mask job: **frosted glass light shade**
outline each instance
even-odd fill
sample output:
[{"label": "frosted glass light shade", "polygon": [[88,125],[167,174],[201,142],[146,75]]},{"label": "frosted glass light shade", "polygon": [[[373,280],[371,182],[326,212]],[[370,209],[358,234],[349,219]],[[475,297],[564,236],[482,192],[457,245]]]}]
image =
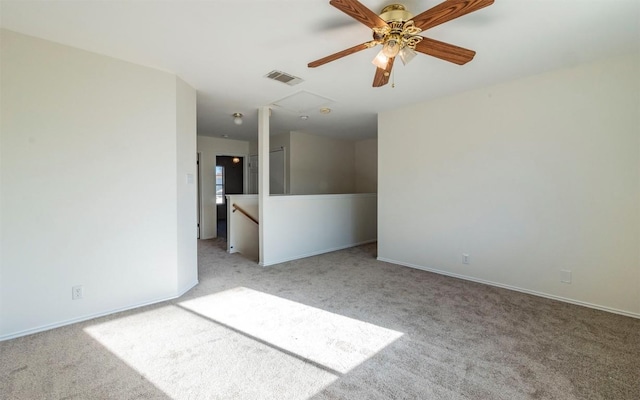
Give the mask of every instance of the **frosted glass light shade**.
[{"label": "frosted glass light shade", "polygon": [[377,67],[382,69],[386,69],[388,61],[388,60],[387,56],[382,52],[384,51],[380,51],[377,55],[372,61],[373,64]]},{"label": "frosted glass light shade", "polygon": [[407,65],[416,55],[417,54],[414,50],[410,48],[405,46],[400,50],[399,55],[403,63],[403,65]]},{"label": "frosted glass light shade", "polygon": [[397,40],[389,39],[384,43],[382,51],[383,51],[384,55],[388,57],[389,58],[395,57],[398,53],[400,50],[400,44]]}]

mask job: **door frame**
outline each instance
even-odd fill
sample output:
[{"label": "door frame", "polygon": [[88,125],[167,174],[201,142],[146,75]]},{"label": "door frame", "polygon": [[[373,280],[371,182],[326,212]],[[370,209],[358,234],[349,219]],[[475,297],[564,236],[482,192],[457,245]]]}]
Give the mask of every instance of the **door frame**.
[{"label": "door frame", "polygon": [[[221,156],[236,157],[240,157],[244,159],[243,168],[243,194],[246,194],[248,191],[248,161],[248,154],[244,154],[224,152],[225,153],[215,153],[214,158],[214,169],[217,165],[217,157]],[[218,218],[217,211],[217,205],[214,205],[213,210],[213,220],[215,225],[213,230],[214,234],[213,238],[217,238],[217,222]],[[211,183],[213,186],[214,197],[215,195],[215,180]],[[214,171],[214,180],[215,178],[215,169]]]}]

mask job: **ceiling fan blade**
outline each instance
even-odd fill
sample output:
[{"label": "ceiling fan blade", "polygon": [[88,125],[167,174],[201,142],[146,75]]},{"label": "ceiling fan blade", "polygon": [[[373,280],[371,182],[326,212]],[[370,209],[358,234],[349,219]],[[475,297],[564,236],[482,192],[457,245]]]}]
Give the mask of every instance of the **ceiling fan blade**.
[{"label": "ceiling fan blade", "polygon": [[373,82],[373,87],[380,87],[385,85],[388,83],[395,58],[395,57],[388,59],[387,65],[385,69],[377,68],[376,71]]},{"label": "ceiling fan blade", "polygon": [[429,55],[460,65],[465,64],[473,59],[476,53],[475,51],[427,38],[423,38],[415,47],[416,51]]},{"label": "ceiling fan blade", "polygon": [[356,0],[331,0],[329,3],[343,12],[362,23],[370,28],[378,27],[382,27],[388,24],[374,12]]},{"label": "ceiling fan blade", "polygon": [[308,66],[310,68],[314,68],[325,64],[338,59],[355,53],[366,49],[371,47],[370,42],[366,42],[352,47],[333,54],[309,63]]},{"label": "ceiling fan blade", "polygon": [[415,26],[423,30],[423,31],[434,27],[443,23],[454,19],[488,6],[494,3],[494,0],[448,0],[432,8],[427,10],[413,18]]}]

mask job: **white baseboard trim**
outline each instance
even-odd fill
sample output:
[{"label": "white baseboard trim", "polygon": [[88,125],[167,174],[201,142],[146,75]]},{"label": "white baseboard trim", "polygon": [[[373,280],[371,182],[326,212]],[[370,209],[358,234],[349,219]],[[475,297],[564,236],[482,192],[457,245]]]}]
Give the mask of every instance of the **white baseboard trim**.
[{"label": "white baseboard trim", "polygon": [[179,298],[198,284],[198,279],[189,286],[171,296],[145,301],[135,304],[87,315],[71,319],[24,330],[0,336],[0,342],[49,330],[89,320],[113,314],[138,308]]},{"label": "white baseboard trim", "polygon": [[403,266],[421,270],[465,280],[488,285],[546,298],[572,304],[599,310],[630,317],[640,319],[640,313],[636,313],[582,301],[563,297],[533,290],[481,279],[453,273],[433,268],[418,265],[380,257],[377,257],[377,260]]},{"label": "white baseboard trim", "polygon": [[265,263],[259,261],[259,266],[266,267],[286,262],[300,259],[314,256],[335,251],[343,250],[344,249],[354,247],[365,244],[372,243],[377,241],[377,239],[372,239],[359,242],[333,248],[325,249],[309,253],[299,255],[274,261],[270,261]]}]

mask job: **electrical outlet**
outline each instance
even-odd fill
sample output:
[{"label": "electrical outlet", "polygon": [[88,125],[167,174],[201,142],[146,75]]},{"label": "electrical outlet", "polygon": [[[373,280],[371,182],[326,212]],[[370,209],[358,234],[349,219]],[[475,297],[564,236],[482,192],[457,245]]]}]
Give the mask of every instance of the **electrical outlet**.
[{"label": "electrical outlet", "polygon": [[72,289],[72,300],[82,299],[83,297],[83,286],[81,285],[77,285],[79,286],[73,286]]},{"label": "electrical outlet", "polygon": [[462,263],[465,264],[470,264],[470,255],[467,253],[462,253]]},{"label": "electrical outlet", "polygon": [[571,284],[571,270],[562,270],[560,271],[561,275],[561,281],[562,283]]}]

